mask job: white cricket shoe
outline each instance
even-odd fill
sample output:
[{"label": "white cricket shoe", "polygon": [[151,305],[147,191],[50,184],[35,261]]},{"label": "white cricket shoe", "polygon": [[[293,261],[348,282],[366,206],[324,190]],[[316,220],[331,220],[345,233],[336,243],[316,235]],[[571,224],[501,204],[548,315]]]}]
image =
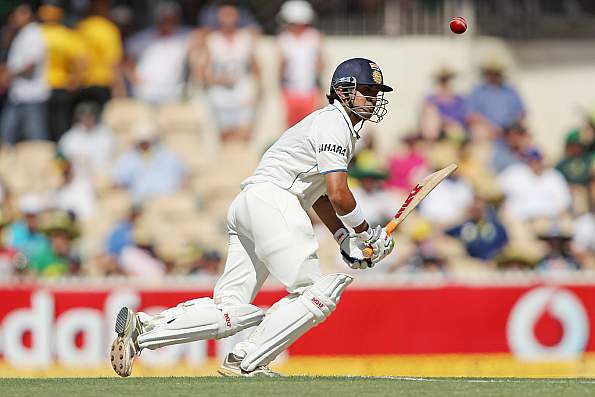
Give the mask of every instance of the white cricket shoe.
[{"label": "white cricket shoe", "polygon": [[122,377],[126,377],[130,375],[132,371],[132,365],[135,357],[140,353],[140,349],[137,344],[137,338],[142,332],[142,325],[138,318],[137,314],[127,307],[123,307],[118,313],[115,326],[115,331],[118,335],[112,344],[110,354],[112,367],[117,374]]},{"label": "white cricket shoe", "polygon": [[259,366],[254,370],[250,372],[244,371],[240,366],[242,358],[237,356],[233,353],[229,353],[226,357],[218,372],[221,375],[227,377],[281,377],[282,375],[278,373],[273,371],[267,366]]}]

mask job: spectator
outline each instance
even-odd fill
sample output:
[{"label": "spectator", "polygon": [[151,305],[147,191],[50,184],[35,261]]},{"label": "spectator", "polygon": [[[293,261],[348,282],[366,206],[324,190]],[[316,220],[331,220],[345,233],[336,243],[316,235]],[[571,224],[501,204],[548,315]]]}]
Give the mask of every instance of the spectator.
[{"label": "spectator", "polygon": [[44,274],[45,270],[52,264],[48,260],[48,252],[51,252],[51,247],[48,238],[40,231],[39,216],[44,209],[44,205],[42,201],[38,196],[32,195],[24,195],[19,202],[19,209],[24,218],[24,221],[18,220],[13,222],[6,230],[6,241],[8,246],[20,251],[25,255],[27,263],[27,270],[36,274]]},{"label": "spectator", "polygon": [[574,233],[572,241],[573,250],[582,263],[590,265],[595,265],[595,169],[591,172],[590,185],[590,207],[588,211],[575,219],[574,224]]},{"label": "spectator", "polygon": [[[219,27],[218,16],[218,12],[219,8],[223,2],[219,0],[212,0],[205,6],[201,8],[198,17],[198,26],[204,29],[211,31],[215,30]],[[260,33],[261,29],[250,10],[245,7],[238,7],[239,15],[238,27],[248,29],[255,33]],[[228,0],[227,3],[235,5],[239,2],[233,2]]]},{"label": "spectator", "polygon": [[8,53],[4,85],[8,85],[8,99],[3,109],[0,124],[1,140],[3,144],[14,145],[20,138],[29,139],[47,139],[48,135],[47,126],[47,101],[49,97],[49,89],[45,79],[46,47],[40,27],[35,21],[32,9],[29,5],[20,5],[14,9],[11,15],[11,21],[18,32],[13,40]]},{"label": "spectator", "polygon": [[80,234],[77,224],[73,215],[62,211],[55,211],[55,212],[47,214],[44,223],[44,233],[49,237],[52,249],[48,261],[52,263],[53,271],[57,271],[61,274],[67,273],[73,275],[79,274],[81,269],[81,257],[74,242],[78,238]]},{"label": "spectator", "polygon": [[470,95],[468,99],[467,109],[468,113],[468,121],[473,129],[479,131],[486,131],[489,136],[494,137],[498,137],[503,129],[513,124],[522,123],[525,117],[525,106],[516,89],[510,85],[506,84],[504,80],[504,69],[503,65],[496,61],[490,61],[482,67],[484,82],[475,88]]},{"label": "spectator", "polygon": [[114,258],[118,258],[126,247],[133,244],[134,242],[132,233],[136,224],[142,213],[141,207],[135,206],[130,209],[130,210],[126,218],[120,221],[110,233],[106,243],[106,250],[108,254]]},{"label": "spectator", "polygon": [[565,178],[567,182],[571,185],[581,186],[585,188],[587,187],[590,181],[591,171],[591,164],[594,153],[589,153],[586,146],[581,143],[581,139],[579,131],[574,131],[567,135],[565,145],[565,151],[564,156],[556,166],[556,168]]},{"label": "spectator", "polygon": [[281,65],[280,69],[281,75],[281,85],[283,92],[288,128],[294,125],[320,106],[322,95],[320,85],[321,80],[320,76],[324,66],[322,59],[322,37],[320,32],[312,26],[315,15],[311,6],[306,0],[290,0],[283,4],[279,14],[281,18],[287,25],[278,37],[278,50],[280,54]]},{"label": "spectator", "polygon": [[359,181],[359,186],[353,187],[352,192],[357,202],[361,207],[366,216],[369,223],[375,225],[380,224],[384,224],[394,216],[395,210],[395,197],[389,192],[382,188],[383,182],[387,177],[387,173],[383,170],[377,169],[353,167],[349,170],[349,175],[353,178]]},{"label": "spectator", "polygon": [[535,258],[532,258],[530,254],[522,247],[512,244],[508,244],[500,254],[495,258],[496,262],[496,269],[500,271],[529,271],[534,269],[536,262]]},{"label": "spectator", "polygon": [[411,239],[414,245],[414,251],[407,259],[400,271],[411,272],[441,272],[445,271],[446,261],[439,253],[435,240],[432,235],[432,227],[427,221],[419,221],[413,228],[411,232]]},{"label": "spectator", "polygon": [[199,68],[199,72],[202,80],[207,89],[207,95],[220,131],[223,142],[227,142],[237,140],[246,141],[250,139],[256,104],[260,101],[262,91],[260,77],[260,70],[254,52],[254,37],[248,30],[239,28],[239,10],[233,5],[223,4],[218,9],[218,29],[208,34],[206,41],[205,55]]},{"label": "spectator", "polygon": [[493,144],[492,148],[491,167],[494,172],[499,173],[503,171],[508,167],[523,161],[523,155],[526,150],[529,143],[529,139],[525,127],[519,124],[514,124],[504,129],[502,138],[497,139]]},{"label": "spectator", "polygon": [[188,173],[186,167],[177,156],[164,145],[159,142],[157,127],[152,124],[141,124],[136,126],[133,132],[135,143],[133,148],[123,153],[117,161],[113,173],[113,178],[116,185],[130,190],[133,202],[137,204],[141,204],[157,195],[171,193],[180,190],[186,182]]},{"label": "spectator", "polygon": [[215,250],[205,250],[196,256],[196,260],[192,263],[188,274],[199,275],[216,276],[220,274],[222,265],[222,260],[221,256],[219,252]]},{"label": "spectator", "polygon": [[176,2],[159,2],[155,10],[155,27],[136,33],[129,38],[126,44],[126,69],[128,77],[132,85],[132,93],[135,98],[156,104],[179,101],[182,97],[185,78],[185,68],[190,42],[190,30],[179,26],[180,8]]},{"label": "spectator", "polygon": [[463,223],[446,230],[446,234],[460,239],[463,243],[469,256],[485,261],[493,259],[499,254],[506,245],[508,241],[508,237],[504,227],[498,218],[496,211],[488,204],[484,198],[476,195],[473,201],[473,205],[469,208],[467,218]]},{"label": "spectator", "polygon": [[465,133],[466,126],[465,115],[466,113],[464,97],[455,93],[450,84],[451,80],[455,77],[455,72],[446,67],[442,67],[438,72],[436,76],[436,91],[425,99],[422,109],[421,122],[422,133],[425,138],[435,140],[445,133],[460,135]]},{"label": "spectator", "polygon": [[543,271],[577,270],[582,268],[576,259],[570,252],[570,241],[573,235],[566,230],[562,230],[561,225],[557,224],[552,227],[544,233],[538,235],[539,239],[544,240],[548,246],[548,251],[545,257],[540,260],[537,265],[537,271]]},{"label": "spectator", "polygon": [[7,215],[6,212],[0,209],[0,278],[8,276],[23,270],[21,266],[24,264],[21,258],[19,261],[20,255],[21,255],[17,249],[10,247],[6,245],[3,236],[3,229],[11,223],[10,219]]},{"label": "spectator", "polygon": [[123,273],[129,276],[151,278],[159,278],[165,275],[167,271],[166,265],[157,255],[155,251],[155,245],[152,234],[148,230],[137,226],[133,233],[135,243],[124,248],[120,257],[120,267]]},{"label": "spectator", "polygon": [[[583,148],[584,153],[595,153],[595,108],[585,114],[584,124],[580,127],[572,130],[568,133],[567,138],[574,141],[579,140],[578,141]],[[578,136],[578,139],[576,137],[572,137],[573,135]]]},{"label": "spectator", "polygon": [[47,1],[38,11],[39,18],[43,22],[42,30],[48,48],[47,77],[51,90],[51,95],[48,106],[50,139],[57,142],[60,138],[70,127],[72,120],[72,111],[74,96],[82,81],[82,74],[86,66],[87,52],[81,36],[76,32],[63,24],[64,12],[59,1]]},{"label": "spectator", "polygon": [[61,185],[49,193],[48,199],[50,206],[54,209],[71,212],[75,215],[77,219],[86,220],[93,218],[97,210],[97,205],[95,193],[92,183],[88,176],[74,173],[72,164],[68,161],[63,159],[57,159],[57,165],[61,168],[62,174],[62,180]]},{"label": "spectator", "polygon": [[462,221],[469,207],[472,205],[474,196],[472,187],[467,181],[453,174],[437,186],[424,200],[421,204],[420,209],[421,215],[431,222],[447,226]]},{"label": "spectator", "polygon": [[100,110],[97,104],[89,102],[82,102],[75,108],[74,117],[75,124],[71,129],[64,134],[58,143],[58,148],[66,158],[73,163],[75,174],[90,177],[106,173],[113,161],[116,151],[116,141],[114,136],[110,129],[99,121],[99,114]]},{"label": "spectator", "polygon": [[389,157],[388,162],[389,176],[386,183],[387,187],[395,188],[406,192],[410,191],[413,186],[426,175],[428,166],[426,157],[422,150],[423,140],[421,134],[410,134],[403,137],[402,141],[405,143],[405,152],[396,154]]},{"label": "spectator", "polygon": [[542,154],[534,148],[527,151],[525,155],[525,163],[519,163],[508,167],[497,177],[500,188],[505,195],[504,211],[516,220],[523,221],[541,218],[547,218],[552,219],[560,216],[570,208],[571,197],[568,185],[558,170],[544,167]]},{"label": "spectator", "polygon": [[[112,87],[122,84],[119,74],[119,69],[123,53],[120,33],[117,26],[109,20],[110,8],[110,0],[92,0],[89,9],[89,15],[78,24],[77,29],[83,40],[89,52],[88,66],[84,71],[82,78],[82,88],[79,93],[77,100],[94,102],[98,104],[101,112],[104,105],[112,96]],[[117,92],[123,89],[116,87]]]}]

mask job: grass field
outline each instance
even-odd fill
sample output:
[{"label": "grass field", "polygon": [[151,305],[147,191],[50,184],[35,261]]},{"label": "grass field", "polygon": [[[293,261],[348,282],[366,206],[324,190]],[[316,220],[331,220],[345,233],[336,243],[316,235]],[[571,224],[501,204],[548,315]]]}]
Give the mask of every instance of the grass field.
[{"label": "grass field", "polygon": [[510,378],[413,378],[331,377],[288,377],[276,379],[246,379],[211,377],[173,377],[169,378],[60,378],[38,379],[23,378],[19,379],[8,378],[0,379],[0,396],[32,396],[36,397],[57,396],[74,396],[78,397],[97,396],[173,396],[177,397],[190,396],[194,397],[205,396],[213,397],[222,396],[276,396],[319,396],[323,397],[338,396],[476,396],[562,396],[566,397],[581,396],[595,396],[595,380],[582,378],[576,379],[532,379]]}]

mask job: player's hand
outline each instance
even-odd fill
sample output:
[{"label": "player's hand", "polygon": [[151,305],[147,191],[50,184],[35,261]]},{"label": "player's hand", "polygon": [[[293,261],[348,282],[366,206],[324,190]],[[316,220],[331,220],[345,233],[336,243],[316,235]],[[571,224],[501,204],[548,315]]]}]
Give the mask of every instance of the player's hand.
[{"label": "player's hand", "polygon": [[361,243],[356,236],[349,233],[347,229],[344,228],[339,230],[335,233],[335,238],[339,245],[343,261],[352,269],[365,269],[373,267],[374,263],[371,258],[365,258],[363,254]]},{"label": "player's hand", "polygon": [[392,235],[388,234],[385,227],[377,226],[374,228],[370,228],[364,232],[355,234],[356,237],[362,245],[361,249],[368,247],[372,248],[373,252],[372,256],[370,258],[373,264],[378,262],[391,253],[394,248],[395,243]]}]

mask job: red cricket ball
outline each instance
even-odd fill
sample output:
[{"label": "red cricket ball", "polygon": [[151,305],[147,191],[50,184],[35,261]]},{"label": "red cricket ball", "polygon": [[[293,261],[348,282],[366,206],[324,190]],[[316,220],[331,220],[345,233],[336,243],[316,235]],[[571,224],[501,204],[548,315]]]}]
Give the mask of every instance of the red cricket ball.
[{"label": "red cricket ball", "polygon": [[453,17],[451,20],[449,25],[452,32],[456,34],[460,34],[464,33],[467,29],[467,24],[466,20],[462,17]]}]

